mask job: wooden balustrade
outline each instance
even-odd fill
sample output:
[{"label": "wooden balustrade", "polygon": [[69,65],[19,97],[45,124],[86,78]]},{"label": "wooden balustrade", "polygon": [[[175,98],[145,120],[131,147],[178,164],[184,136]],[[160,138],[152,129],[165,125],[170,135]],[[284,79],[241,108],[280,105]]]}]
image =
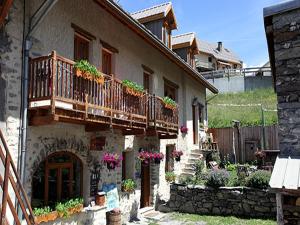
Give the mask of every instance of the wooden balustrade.
[{"label": "wooden balustrade", "polygon": [[100,84],[93,80],[89,80],[76,76],[74,72],[74,62],[68,59],[59,56],[54,52],[50,55],[31,59],[30,64],[29,103],[29,109],[36,112],[38,108],[43,111],[35,114],[35,116],[46,115],[50,107],[51,115],[56,115],[63,120],[76,120],[84,122],[112,124],[118,126],[138,128],[143,129],[154,126],[162,130],[177,132],[178,128],[178,108],[171,110],[166,109],[161,98],[146,94],[140,97],[133,96],[124,92],[124,87],[121,81],[113,76],[104,75],[104,83]]}]

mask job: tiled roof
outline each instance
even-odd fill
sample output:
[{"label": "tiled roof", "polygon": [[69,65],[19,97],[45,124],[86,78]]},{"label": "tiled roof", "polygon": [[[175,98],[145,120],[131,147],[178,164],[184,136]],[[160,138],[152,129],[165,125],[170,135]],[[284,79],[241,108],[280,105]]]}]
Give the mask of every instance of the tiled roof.
[{"label": "tiled roof", "polygon": [[131,15],[133,18],[138,20],[144,18],[155,15],[162,13],[166,16],[170,9],[171,9],[172,5],[172,3],[171,2],[167,2],[165,3],[148,8],[132,13],[131,14]]},{"label": "tiled roof", "polygon": [[196,37],[194,32],[189,32],[191,33],[182,34],[174,36],[172,36],[172,45],[175,45],[184,43],[188,43],[192,44],[192,43],[195,38]]},{"label": "tiled roof", "polygon": [[228,61],[238,63],[242,63],[242,62],[238,56],[231,50],[223,47],[221,51],[218,51],[218,43],[211,43],[201,40],[197,39],[199,51],[202,52],[212,55],[217,59],[223,61]]},{"label": "tiled roof", "polygon": [[271,188],[276,189],[285,189],[298,190],[300,186],[300,158],[298,157],[282,157],[278,156],[276,160],[272,174],[271,178],[269,183]]}]

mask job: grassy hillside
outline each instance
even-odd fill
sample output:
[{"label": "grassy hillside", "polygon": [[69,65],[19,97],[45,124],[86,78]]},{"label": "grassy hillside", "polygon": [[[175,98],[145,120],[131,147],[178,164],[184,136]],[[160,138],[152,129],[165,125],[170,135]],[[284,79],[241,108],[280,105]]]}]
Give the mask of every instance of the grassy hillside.
[{"label": "grassy hillside", "polygon": [[[237,120],[241,122],[241,126],[261,125],[261,106],[248,106],[244,107],[238,106],[228,106],[216,105],[219,104],[232,104],[239,105],[258,104],[262,104],[265,109],[273,110],[277,108],[277,99],[276,95],[272,89],[260,89],[258,90],[240,93],[236,93],[220,94],[211,100],[208,105],[208,111],[209,127],[215,128],[230,127],[232,126],[231,120]],[[265,112],[265,121],[266,125],[277,124],[277,112]],[[213,96],[208,96],[207,100],[208,99]]]}]

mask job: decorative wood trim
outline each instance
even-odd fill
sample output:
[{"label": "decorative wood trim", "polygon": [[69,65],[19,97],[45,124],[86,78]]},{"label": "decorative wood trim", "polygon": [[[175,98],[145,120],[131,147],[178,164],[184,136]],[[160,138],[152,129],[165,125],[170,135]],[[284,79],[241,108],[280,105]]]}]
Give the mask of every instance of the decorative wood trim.
[{"label": "decorative wood trim", "polygon": [[164,83],[170,86],[171,86],[176,89],[179,89],[179,85],[178,85],[175,83],[171,81],[164,77],[163,76]]},{"label": "decorative wood trim", "polygon": [[104,48],[114,53],[119,53],[119,50],[112,46],[106,42],[100,39],[100,42],[103,47]]},{"label": "decorative wood trim", "polygon": [[163,12],[161,13],[150,16],[139,19],[138,20],[139,22],[143,24],[144,23],[150,22],[155,20],[159,20],[165,18],[165,14]]},{"label": "decorative wood trim", "polygon": [[96,40],[96,37],[94,35],[80,27],[73,23],[71,23],[71,27],[75,30],[75,32],[81,35],[91,41],[92,40]]},{"label": "decorative wood trim", "polygon": [[143,64],[142,63],[142,67],[144,71],[150,74],[154,74],[154,71],[150,68],[147,66]]}]

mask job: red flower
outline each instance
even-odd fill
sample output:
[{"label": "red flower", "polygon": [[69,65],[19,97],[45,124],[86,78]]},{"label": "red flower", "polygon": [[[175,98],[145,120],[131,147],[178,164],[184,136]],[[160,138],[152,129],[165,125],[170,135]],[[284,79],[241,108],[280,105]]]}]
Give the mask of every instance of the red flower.
[{"label": "red flower", "polygon": [[183,155],[183,151],[179,150],[174,150],[172,153],[172,154],[174,158],[179,157]]}]

